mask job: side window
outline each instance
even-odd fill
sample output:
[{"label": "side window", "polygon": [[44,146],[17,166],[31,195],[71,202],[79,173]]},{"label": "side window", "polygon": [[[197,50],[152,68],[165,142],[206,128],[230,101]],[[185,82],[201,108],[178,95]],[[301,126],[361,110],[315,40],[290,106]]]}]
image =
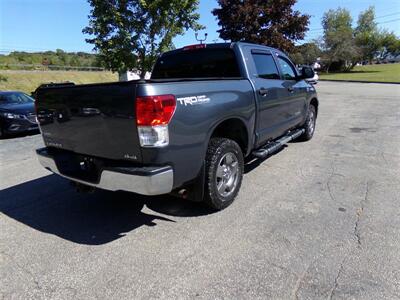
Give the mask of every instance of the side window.
[{"label": "side window", "polygon": [[280,76],[277,67],[271,54],[266,54],[254,53],[252,54],[255,65],[256,66],[257,74],[260,78],[269,79],[280,79]]},{"label": "side window", "polygon": [[282,57],[278,56],[278,61],[281,68],[281,70],[285,80],[295,80],[296,78],[296,72],[293,67],[291,63],[286,59]]}]

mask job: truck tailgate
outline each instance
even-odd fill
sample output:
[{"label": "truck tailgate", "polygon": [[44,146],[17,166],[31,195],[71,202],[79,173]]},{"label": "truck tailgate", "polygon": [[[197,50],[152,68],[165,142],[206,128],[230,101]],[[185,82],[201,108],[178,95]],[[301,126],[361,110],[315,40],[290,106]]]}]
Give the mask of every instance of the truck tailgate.
[{"label": "truck tailgate", "polygon": [[123,82],[83,85],[73,85],[42,87],[36,91],[36,104],[38,119],[46,146],[69,150],[81,154],[112,159],[125,159],[131,161],[141,162],[141,155],[136,123],[135,110],[135,97],[137,81]]}]

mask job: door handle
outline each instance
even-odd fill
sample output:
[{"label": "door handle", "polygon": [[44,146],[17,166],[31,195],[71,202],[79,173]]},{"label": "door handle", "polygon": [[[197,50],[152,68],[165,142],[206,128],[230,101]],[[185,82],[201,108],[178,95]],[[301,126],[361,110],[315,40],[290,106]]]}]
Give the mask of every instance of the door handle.
[{"label": "door handle", "polygon": [[294,88],[293,87],[289,87],[287,88],[290,93],[293,93],[294,92]]},{"label": "door handle", "polygon": [[264,88],[260,88],[259,90],[259,94],[262,96],[266,96],[268,93],[268,89]]}]

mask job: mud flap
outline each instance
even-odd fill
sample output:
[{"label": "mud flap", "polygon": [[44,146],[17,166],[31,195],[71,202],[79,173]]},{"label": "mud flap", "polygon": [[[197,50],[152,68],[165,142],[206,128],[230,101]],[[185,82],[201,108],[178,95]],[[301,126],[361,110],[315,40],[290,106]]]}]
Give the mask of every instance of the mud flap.
[{"label": "mud flap", "polygon": [[205,161],[203,161],[203,163],[199,173],[199,175],[196,179],[196,183],[195,181],[194,186],[193,193],[195,194],[194,199],[193,201],[198,202],[202,202],[204,197],[204,193],[205,189],[204,190],[205,178]]},{"label": "mud flap", "polygon": [[205,163],[204,160],[198,176],[196,178],[190,185],[188,189],[188,200],[195,202],[202,202],[204,197],[204,192],[205,172]]}]

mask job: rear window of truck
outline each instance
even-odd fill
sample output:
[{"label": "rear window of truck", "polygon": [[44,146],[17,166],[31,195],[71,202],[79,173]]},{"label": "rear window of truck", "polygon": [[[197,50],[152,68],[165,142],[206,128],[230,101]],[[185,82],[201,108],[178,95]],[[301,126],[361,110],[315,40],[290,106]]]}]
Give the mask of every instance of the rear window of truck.
[{"label": "rear window of truck", "polygon": [[211,78],[215,77],[220,78],[224,78],[241,77],[235,54],[232,49],[206,49],[187,50],[167,55],[161,56],[155,65],[152,74],[152,79],[170,79],[193,78]]}]

